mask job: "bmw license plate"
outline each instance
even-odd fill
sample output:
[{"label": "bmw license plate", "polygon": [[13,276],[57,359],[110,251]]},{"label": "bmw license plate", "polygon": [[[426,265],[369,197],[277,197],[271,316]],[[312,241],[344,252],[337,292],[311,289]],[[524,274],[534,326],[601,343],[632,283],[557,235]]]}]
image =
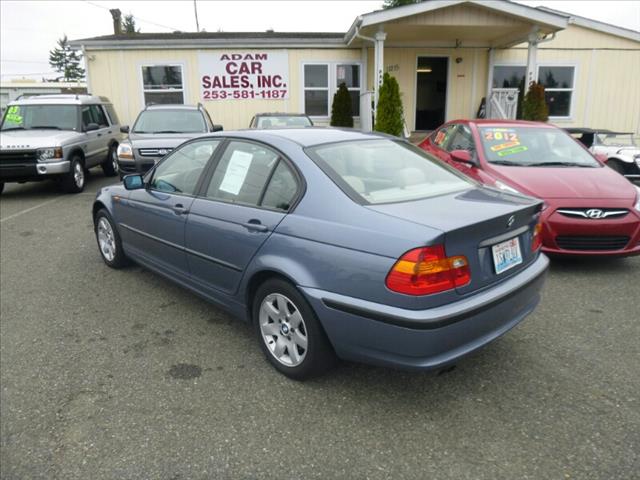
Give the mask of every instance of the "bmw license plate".
[{"label": "bmw license plate", "polygon": [[523,262],[518,236],[511,239],[492,246],[492,251],[496,273],[499,274],[504,272],[522,263]]}]

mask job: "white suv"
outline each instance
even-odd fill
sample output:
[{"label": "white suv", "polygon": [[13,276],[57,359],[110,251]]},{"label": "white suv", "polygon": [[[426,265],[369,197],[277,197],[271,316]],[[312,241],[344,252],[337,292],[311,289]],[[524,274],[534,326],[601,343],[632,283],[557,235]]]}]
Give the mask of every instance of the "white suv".
[{"label": "white suv", "polygon": [[106,97],[86,95],[43,95],[14,101],[8,104],[0,126],[0,193],[6,182],[22,182],[50,179],[58,180],[66,191],[73,193],[82,192],[85,184],[85,172],[92,167],[101,166],[106,176],[118,175],[117,148],[123,136],[114,108]]}]

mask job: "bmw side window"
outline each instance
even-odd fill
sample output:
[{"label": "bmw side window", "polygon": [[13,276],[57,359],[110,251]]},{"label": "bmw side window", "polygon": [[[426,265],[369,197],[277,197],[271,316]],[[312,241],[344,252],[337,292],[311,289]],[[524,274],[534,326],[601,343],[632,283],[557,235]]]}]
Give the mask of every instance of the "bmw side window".
[{"label": "bmw side window", "polygon": [[285,211],[289,210],[295,198],[298,188],[298,183],[294,174],[284,161],[280,160],[271,178],[267,187],[262,201],[261,206]]},{"label": "bmw side window", "polygon": [[151,189],[164,192],[190,195],[194,195],[198,181],[210,159],[221,141],[216,139],[195,142],[187,144],[175,150],[164,160],[159,164],[154,171],[150,184]]},{"label": "bmw side window", "polygon": [[279,155],[272,150],[259,144],[240,141],[231,141],[216,167],[206,192],[206,197],[217,200],[254,206],[258,206],[265,186],[279,159]]}]

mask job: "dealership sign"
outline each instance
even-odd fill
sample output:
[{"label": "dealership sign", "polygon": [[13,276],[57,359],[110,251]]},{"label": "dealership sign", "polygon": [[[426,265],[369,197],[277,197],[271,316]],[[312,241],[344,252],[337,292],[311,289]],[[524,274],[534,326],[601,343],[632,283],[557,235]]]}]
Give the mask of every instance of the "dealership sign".
[{"label": "dealership sign", "polygon": [[202,100],[253,99],[286,99],[289,95],[289,76],[288,53],[284,52],[255,52],[233,53],[220,52],[215,54],[207,53],[199,53],[199,60],[201,95]]}]

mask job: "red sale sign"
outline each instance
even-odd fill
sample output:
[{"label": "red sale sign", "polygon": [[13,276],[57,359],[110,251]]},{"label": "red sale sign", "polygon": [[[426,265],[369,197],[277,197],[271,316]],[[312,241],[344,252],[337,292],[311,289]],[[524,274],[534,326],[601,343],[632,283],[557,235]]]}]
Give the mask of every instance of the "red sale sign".
[{"label": "red sale sign", "polygon": [[260,52],[227,53],[223,52],[213,54],[209,53],[199,53],[199,64],[201,95],[202,100],[249,99],[286,99],[289,95],[289,76],[288,53],[280,51],[264,51]]}]

